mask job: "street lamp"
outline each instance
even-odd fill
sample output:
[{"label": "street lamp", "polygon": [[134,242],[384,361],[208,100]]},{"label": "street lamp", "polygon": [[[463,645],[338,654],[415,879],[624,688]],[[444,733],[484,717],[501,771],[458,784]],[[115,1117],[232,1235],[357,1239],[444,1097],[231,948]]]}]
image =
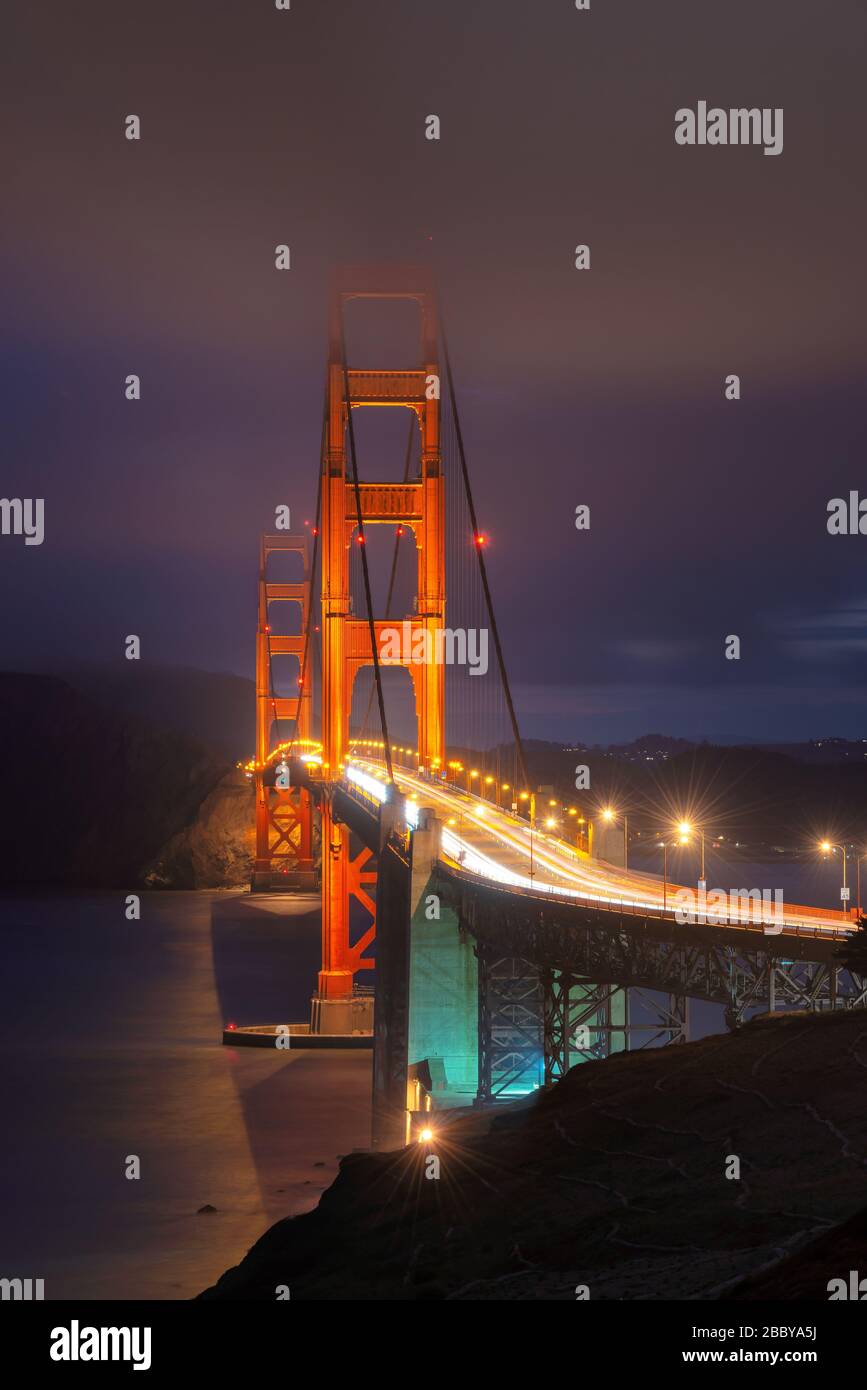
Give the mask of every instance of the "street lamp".
[{"label": "street lamp", "polygon": [[659,847],[663,848],[664,883],[663,886],[663,913],[665,912],[667,904],[667,858],[668,842],[659,842]]},{"label": "street lamp", "polygon": [[[624,870],[628,869],[628,817],[624,813],[623,818],[624,848]],[[602,818],[607,824],[611,824],[615,822],[617,813],[612,807],[605,807],[602,812]]]},{"label": "street lamp", "polygon": [[685,834],[681,834],[678,840],[673,842],[663,841],[658,842],[659,847],[663,848],[664,880],[663,889],[663,912],[665,912],[667,904],[667,885],[668,881],[667,866],[667,854],[668,848],[688,843],[688,839]]},{"label": "street lamp", "polygon": [[861,915],[861,863],[867,856],[867,852],[857,857],[856,863],[857,869],[857,908],[859,916]]},{"label": "street lamp", "polygon": [[[842,856],[842,886],[840,892],[840,898],[842,903],[848,903],[850,897],[850,893],[847,883],[847,875],[846,870],[847,862],[847,858],[845,846],[824,840],[820,844],[820,848],[824,854],[833,853],[834,849],[840,849]],[[860,883],[860,866],[859,868],[859,885]]]},{"label": "street lamp", "polygon": [[705,836],[702,827],[693,827],[690,822],[684,820],[679,823],[678,829],[682,838],[680,843],[686,843],[693,830],[700,836],[700,870],[699,887],[706,887],[705,858]]}]

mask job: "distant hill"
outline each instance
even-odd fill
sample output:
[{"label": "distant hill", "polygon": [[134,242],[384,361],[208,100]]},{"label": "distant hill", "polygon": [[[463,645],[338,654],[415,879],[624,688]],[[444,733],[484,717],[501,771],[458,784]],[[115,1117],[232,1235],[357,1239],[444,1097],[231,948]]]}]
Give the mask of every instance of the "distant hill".
[{"label": "distant hill", "polygon": [[253,680],[226,673],[217,673],[182,667],[156,666],[147,663],[121,660],[108,666],[83,666],[69,670],[51,672],[111,712],[129,714],[148,720],[159,727],[188,735],[231,762],[245,760],[253,753],[255,733],[255,686]]},{"label": "distant hill", "polygon": [[[160,724],[160,701],[175,689],[172,680],[152,683],[149,697],[126,686],[127,704],[147,707],[147,718],[130,708],[103,683],[96,697],[50,675],[0,674],[0,763],[3,769],[3,794],[0,803],[0,885],[86,888],[137,887],[156,863],[161,871],[151,881],[174,887],[214,886],[244,878],[245,836],[252,822],[252,793],[228,756],[182,729],[192,719],[193,703],[179,699],[171,705],[175,718]],[[235,693],[229,686],[222,711],[211,710],[211,729],[230,731],[228,719]],[[182,851],[182,834],[198,822],[203,805],[207,834],[194,837],[195,854]],[[192,685],[206,699],[207,681]],[[168,844],[173,849],[166,859],[161,853]]]},{"label": "distant hill", "polygon": [[[592,816],[607,803],[628,814],[631,828],[657,832],[683,813],[712,833],[756,843],[815,849],[817,838],[826,836],[867,847],[867,742],[823,738],[800,744],[713,745],[652,733],[628,744],[603,747],[529,740],[523,744],[532,788],[549,790],[554,799]],[[500,766],[509,774],[514,766],[514,745],[499,749]],[[487,770],[496,765],[496,754],[464,753]],[[577,767],[590,768],[590,789],[575,790]]]}]

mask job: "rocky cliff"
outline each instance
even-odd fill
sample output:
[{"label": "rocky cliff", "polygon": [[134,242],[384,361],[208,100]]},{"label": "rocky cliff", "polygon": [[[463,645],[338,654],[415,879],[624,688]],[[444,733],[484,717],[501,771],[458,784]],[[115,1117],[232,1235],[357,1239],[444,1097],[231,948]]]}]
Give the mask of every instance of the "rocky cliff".
[{"label": "rocky cliff", "polygon": [[867,1267],[864,1207],[867,1166],[867,1011],[855,1010],[829,1016],[780,1016],[688,1045],[637,1052],[575,1067],[553,1090],[495,1114],[465,1113],[448,1126],[433,1116],[439,1175],[431,1175],[426,1147],[419,1144],[393,1154],[350,1156],[314,1211],[274,1226],[203,1298],[274,1300],[277,1285],[289,1285],[293,1299],[573,1300],[585,1287],[591,1300],[645,1300],[785,1297],[827,1300],[827,1281]]},{"label": "rocky cliff", "polygon": [[252,784],[242,771],[236,769],[226,774],[201,804],[193,822],[173,836],[145,872],[147,886],[181,889],[249,886],[255,845],[253,818],[254,798]]}]

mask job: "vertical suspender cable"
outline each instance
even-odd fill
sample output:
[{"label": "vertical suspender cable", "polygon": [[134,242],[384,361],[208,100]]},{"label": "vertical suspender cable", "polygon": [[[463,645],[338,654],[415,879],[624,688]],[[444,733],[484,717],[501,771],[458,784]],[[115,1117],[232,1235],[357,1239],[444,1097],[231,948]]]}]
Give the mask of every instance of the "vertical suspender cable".
[{"label": "vertical suspender cable", "polygon": [[373,615],[369,570],[366,552],[360,489],[351,402],[349,374],[347,361],[343,315],[341,305],[341,348],[345,398],[350,446],[350,453],[356,509],[356,515],[370,640],[381,727],[385,749],[385,759],[389,782],[394,783],[391,748],[386,717],[376,636],[375,621]]},{"label": "vertical suspender cable", "polygon": [[470,483],[457,404],[451,363],[444,321],[440,313],[441,333],[457,443],[465,489],[473,532],[473,542],[478,558],[479,569],[489,621],[491,625],[503,689],[509,714],[522,776],[525,787],[529,787],[524,754],[506,670],[499,633],[493,607],[481,540]]}]

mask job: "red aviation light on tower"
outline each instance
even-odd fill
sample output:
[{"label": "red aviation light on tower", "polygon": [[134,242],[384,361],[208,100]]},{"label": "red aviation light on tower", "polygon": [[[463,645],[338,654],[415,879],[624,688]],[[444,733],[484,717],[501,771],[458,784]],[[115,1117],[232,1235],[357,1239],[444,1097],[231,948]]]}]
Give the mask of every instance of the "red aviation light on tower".
[{"label": "red aviation light on tower", "polygon": [[404,533],[404,529],[402,525],[398,525],[396,529],[396,535],[399,539]]},{"label": "red aviation light on tower", "polygon": [[476,533],[474,536],[474,544],[479,549],[486,547],[489,543],[489,537],[483,533]]}]

